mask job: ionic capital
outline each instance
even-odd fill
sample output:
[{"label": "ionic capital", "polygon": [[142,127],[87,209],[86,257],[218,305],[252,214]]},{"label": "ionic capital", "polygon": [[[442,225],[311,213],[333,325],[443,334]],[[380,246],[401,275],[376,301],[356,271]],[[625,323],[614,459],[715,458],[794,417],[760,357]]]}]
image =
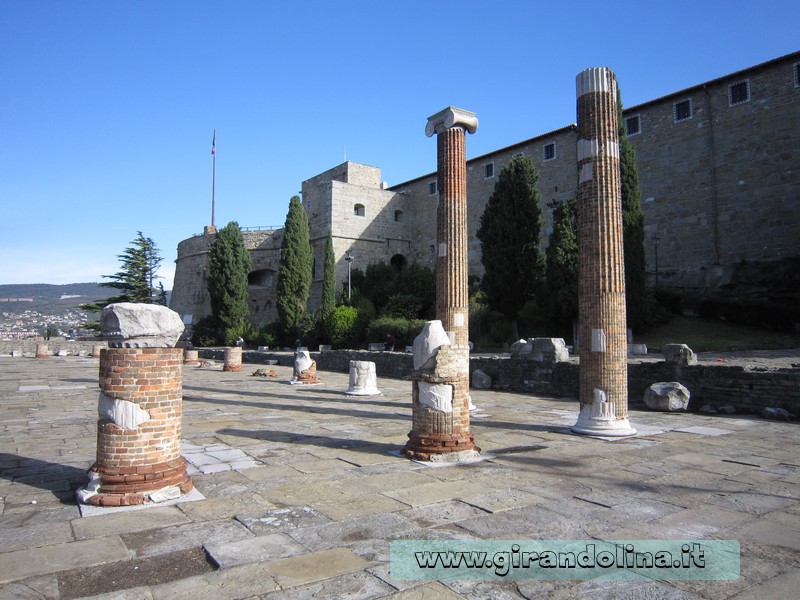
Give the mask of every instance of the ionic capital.
[{"label": "ionic capital", "polygon": [[478,120],[475,113],[458,108],[450,106],[430,117],[429,117],[425,130],[426,136],[430,137],[453,127],[460,127],[471,133],[475,133],[478,127]]}]

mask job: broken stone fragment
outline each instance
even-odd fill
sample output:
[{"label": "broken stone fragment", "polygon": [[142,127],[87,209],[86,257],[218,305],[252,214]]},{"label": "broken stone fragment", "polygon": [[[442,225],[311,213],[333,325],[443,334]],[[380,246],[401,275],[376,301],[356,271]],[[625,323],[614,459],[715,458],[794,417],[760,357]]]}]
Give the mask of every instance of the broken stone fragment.
[{"label": "broken stone fragment", "polygon": [[101,328],[103,336],[108,342],[110,347],[125,347],[132,348],[155,347],[174,347],[183,332],[185,327],[179,314],[165,306],[151,304],[131,303],[116,303],[106,306],[103,310],[101,316]]},{"label": "broken stone fragment", "polygon": [[687,409],[690,397],[690,393],[688,389],[679,382],[659,382],[651,385],[645,391],[643,399],[648,408],[659,411],[674,412],[683,411]]},{"label": "broken stone fragment", "polygon": [[491,389],[493,381],[492,382],[492,377],[483,371],[478,369],[472,373],[472,387],[476,389]]},{"label": "broken stone fragment", "polygon": [[666,344],[662,349],[665,360],[668,364],[672,364],[690,366],[697,364],[697,358],[694,352],[685,344]]},{"label": "broken stone fragment", "polygon": [[311,366],[313,362],[310,356],[309,351],[305,350],[299,350],[295,352],[294,371],[295,376],[299,376],[302,372],[308,370]]},{"label": "broken stone fragment", "polygon": [[415,370],[425,370],[433,368],[434,363],[434,359],[440,347],[451,344],[450,340],[443,327],[441,320],[433,320],[425,323],[422,331],[415,339],[413,345],[413,362]]},{"label": "broken stone fragment", "polygon": [[449,413],[453,412],[452,404],[453,394],[453,386],[445,384],[434,384],[423,381],[419,381],[419,402],[421,406],[440,412]]},{"label": "broken stone fragment", "polygon": [[138,429],[139,425],[150,420],[150,414],[144,410],[136,403],[126,400],[108,397],[102,391],[99,396],[98,409],[98,414],[101,419],[106,419],[112,421],[121,428],[127,430],[133,430]]}]

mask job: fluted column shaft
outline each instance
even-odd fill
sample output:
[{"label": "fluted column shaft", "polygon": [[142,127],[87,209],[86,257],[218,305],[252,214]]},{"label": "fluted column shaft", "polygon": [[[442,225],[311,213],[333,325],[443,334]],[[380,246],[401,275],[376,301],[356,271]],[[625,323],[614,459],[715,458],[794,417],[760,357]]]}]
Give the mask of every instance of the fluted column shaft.
[{"label": "fluted column shaft", "polygon": [[452,342],[457,345],[467,345],[469,340],[468,311],[468,264],[467,209],[465,130],[460,127],[453,127],[440,132],[437,137],[439,204],[437,212],[436,304],[436,318],[442,321],[445,331],[452,335]]},{"label": "fluted column shaft", "polygon": [[634,433],[627,421],[627,351],[625,289],[616,81],[614,74],[608,68],[584,70],[577,78],[578,157],[579,264],[580,403],[582,413],[574,429],[581,433],[607,433],[611,435],[629,435]]}]

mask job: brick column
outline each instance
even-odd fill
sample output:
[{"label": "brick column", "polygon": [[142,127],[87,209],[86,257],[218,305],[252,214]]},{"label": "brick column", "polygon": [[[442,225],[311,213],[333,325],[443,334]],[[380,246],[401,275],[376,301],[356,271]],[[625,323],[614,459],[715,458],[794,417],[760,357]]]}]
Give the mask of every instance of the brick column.
[{"label": "brick column", "polygon": [[174,497],[192,490],[192,482],[186,471],[186,464],[180,453],[182,400],[182,372],[183,350],[179,348],[110,348],[101,350],[99,379],[101,391],[99,407],[97,458],[90,470],[91,482],[78,496],[84,503],[102,506],[123,506],[140,504],[157,499],[150,495]]},{"label": "brick column", "polygon": [[453,461],[476,457],[479,450],[474,444],[469,417],[468,271],[467,208],[465,132],[475,133],[479,124],[474,113],[449,106],[428,119],[426,136],[437,135],[437,148],[439,203],[437,211],[436,312],[437,321],[431,322],[426,330],[443,328],[446,337],[428,346],[431,358],[423,364],[417,364],[417,351],[415,347],[415,371],[412,377],[412,428],[404,453],[413,459]]},{"label": "brick column", "polygon": [[234,347],[226,347],[224,351],[224,358],[223,371],[230,372],[239,372],[243,370],[242,361],[242,348],[238,346]]},{"label": "brick column", "polygon": [[199,354],[198,350],[184,349],[184,365],[191,366],[195,366],[199,365]]},{"label": "brick column", "polygon": [[616,78],[611,70],[604,68],[591,68],[580,73],[576,79],[578,132],[577,149],[578,170],[579,252],[580,409],[580,414],[572,430],[577,433],[608,436],[628,436],[636,433],[627,419],[627,358],[626,317],[620,176]]},{"label": "brick column", "polygon": [[47,343],[36,343],[35,358],[38,359],[45,359],[49,358],[49,349]]}]

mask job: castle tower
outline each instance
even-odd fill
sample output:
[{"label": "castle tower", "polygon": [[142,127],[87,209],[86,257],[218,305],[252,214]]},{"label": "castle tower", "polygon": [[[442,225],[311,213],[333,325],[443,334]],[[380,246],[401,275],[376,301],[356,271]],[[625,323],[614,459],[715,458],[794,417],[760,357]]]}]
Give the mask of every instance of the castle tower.
[{"label": "castle tower", "polygon": [[450,106],[429,118],[426,128],[427,137],[437,134],[439,201],[437,213],[436,274],[436,321],[429,322],[425,330],[415,342],[414,355],[415,371],[412,377],[412,429],[404,451],[409,457],[420,460],[456,461],[476,457],[478,452],[470,429],[469,406],[468,289],[468,257],[465,131],[475,133],[478,123],[474,113]]},{"label": "castle tower", "polygon": [[627,351],[625,289],[618,129],[617,124],[617,89],[615,76],[611,70],[604,68],[591,68],[580,73],[576,79],[578,136],[577,143],[579,234],[579,320],[580,342],[580,414],[572,430],[580,434],[611,436],[628,436],[636,433],[627,419]]}]

